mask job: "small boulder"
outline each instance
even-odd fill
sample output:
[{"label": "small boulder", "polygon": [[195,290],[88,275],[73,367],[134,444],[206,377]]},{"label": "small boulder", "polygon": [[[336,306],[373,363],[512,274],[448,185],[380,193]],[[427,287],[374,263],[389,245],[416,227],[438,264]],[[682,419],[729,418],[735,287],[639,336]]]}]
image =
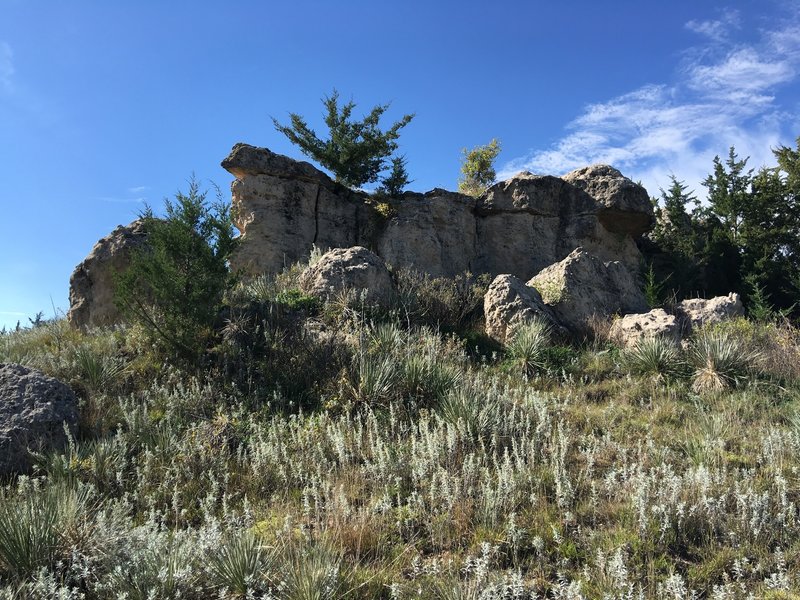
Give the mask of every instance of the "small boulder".
[{"label": "small boulder", "polygon": [[29,472],[32,466],[29,450],[38,452],[60,450],[66,446],[67,440],[64,424],[73,432],[77,426],[78,420],[77,400],[71,389],[65,384],[36,370],[18,364],[0,363],[0,476]]},{"label": "small boulder", "polygon": [[539,293],[536,289],[526,286],[524,282],[512,275],[504,274],[496,277],[489,287],[484,297],[484,310],[486,334],[498,342],[505,344],[513,337],[514,330],[521,325],[536,318],[542,318],[555,327],[560,328],[555,317],[552,312],[544,303]]},{"label": "small boulder", "polygon": [[599,164],[577,169],[563,176],[562,179],[589,194],[599,205],[598,217],[602,225],[609,231],[637,237],[649,231],[655,223],[653,207],[648,193],[645,188],[623,176],[621,172],[611,166]]},{"label": "small boulder", "polygon": [[703,299],[687,299],[677,304],[676,313],[685,321],[689,329],[697,328],[707,324],[712,324],[739,317],[744,316],[744,309],[739,294],[731,293],[726,296],[715,297],[707,300]]},{"label": "small boulder", "polygon": [[75,269],[70,278],[70,308],[67,315],[68,322],[75,328],[88,328],[118,324],[121,320],[121,315],[114,302],[115,288],[115,275],[127,268],[130,263],[132,252],[146,243],[147,237],[142,220],[137,220],[126,226],[118,226],[113,232],[96,243],[89,254]]},{"label": "small boulder", "polygon": [[609,332],[609,337],[622,347],[632,347],[641,339],[662,336],[673,340],[677,344],[680,340],[681,329],[679,320],[674,316],[661,309],[654,309],[646,313],[629,314],[614,321]]},{"label": "small boulder", "polygon": [[328,251],[315,263],[307,268],[300,276],[300,285],[303,291],[311,295],[326,299],[342,291],[359,293],[366,304],[386,308],[390,306],[395,293],[395,287],[391,275],[382,259],[366,248],[359,246],[348,248],[338,248]]},{"label": "small boulder", "polygon": [[528,282],[528,286],[536,288],[544,301],[552,310],[556,317],[565,327],[579,334],[588,332],[592,318],[607,319],[616,314],[643,313],[649,309],[643,294],[629,270],[619,261],[604,262],[582,248],[578,248],[563,260],[544,269]]}]

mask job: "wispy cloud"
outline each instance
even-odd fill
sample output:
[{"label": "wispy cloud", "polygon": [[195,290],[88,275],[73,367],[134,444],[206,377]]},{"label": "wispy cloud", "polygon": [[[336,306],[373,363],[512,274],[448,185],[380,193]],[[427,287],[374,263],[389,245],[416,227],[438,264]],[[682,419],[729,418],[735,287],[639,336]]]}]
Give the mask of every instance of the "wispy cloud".
[{"label": "wispy cloud", "polygon": [[15,72],[13,60],[13,53],[10,45],[4,41],[0,41],[0,91],[11,92],[13,89],[13,76]]},{"label": "wispy cloud", "polygon": [[685,24],[686,29],[707,37],[713,41],[718,42],[722,42],[729,39],[731,32],[740,28],[741,20],[739,11],[731,9],[725,9],[719,19],[701,21],[691,20]]},{"label": "wispy cloud", "polygon": [[775,163],[770,148],[794,141],[786,135],[786,125],[797,126],[794,106],[783,108],[776,98],[781,87],[796,81],[800,67],[800,26],[796,19],[773,31],[762,32],[760,41],[750,44],[735,44],[730,33],[739,26],[740,18],[737,12],[726,12],[719,21],[691,21],[685,26],[705,37],[703,45],[686,50],[684,64],[677,66],[672,81],[647,85],[607,101],[589,105],[567,127],[565,135],[550,148],[533,150],[530,154],[510,161],[500,169],[500,177],[508,177],[521,170],[545,173],[561,173],[587,164],[608,163],[615,165],[632,178],[641,180],[653,196],[662,187],[667,187],[670,173],[684,180],[701,195],[700,181],[709,173],[714,155],[725,154],[729,146],[735,145],[740,156],[751,156],[749,165],[756,167]]},{"label": "wispy cloud", "polygon": [[146,191],[150,190],[149,186],[143,185],[140,186],[137,186],[128,188],[126,192],[133,194],[139,194]]},{"label": "wispy cloud", "polygon": [[106,196],[104,197],[99,197],[96,199],[103,202],[114,203],[143,203],[147,201],[147,197],[110,197]]}]

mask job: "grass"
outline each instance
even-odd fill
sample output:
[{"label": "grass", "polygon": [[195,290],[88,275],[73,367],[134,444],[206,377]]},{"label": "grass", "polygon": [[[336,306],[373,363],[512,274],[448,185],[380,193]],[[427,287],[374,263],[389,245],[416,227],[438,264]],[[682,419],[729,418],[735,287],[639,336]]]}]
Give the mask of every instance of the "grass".
[{"label": "grass", "polygon": [[800,382],[792,361],[800,338],[791,326],[736,321],[698,334],[686,349],[654,340],[627,351],[600,343],[555,344],[546,329],[536,322],[493,356],[469,352],[465,341],[477,323],[466,317],[473,293],[464,285],[437,311],[465,329],[450,332],[430,325],[431,312],[397,312],[377,321],[350,306],[344,319],[330,306],[310,310],[286,276],[254,283],[230,309],[245,319],[210,351],[203,368],[190,370],[156,361],[133,329],[78,333],[58,321],[1,336],[1,360],[22,360],[68,382],[81,394],[81,419],[88,424],[64,452],[42,457],[34,477],[4,481],[0,493],[0,598],[282,598],[483,598],[790,598],[800,593],[800,466]]}]

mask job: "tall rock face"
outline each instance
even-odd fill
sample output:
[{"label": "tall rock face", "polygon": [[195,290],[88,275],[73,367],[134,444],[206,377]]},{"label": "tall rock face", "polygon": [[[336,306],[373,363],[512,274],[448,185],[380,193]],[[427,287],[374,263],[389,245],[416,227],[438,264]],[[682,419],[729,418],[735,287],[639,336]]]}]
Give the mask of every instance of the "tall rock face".
[{"label": "tall rock face", "polygon": [[646,191],[609,166],[596,166],[576,171],[562,178],[524,173],[494,185],[478,199],[439,189],[424,194],[406,193],[382,205],[365,193],[348,190],[308,163],[296,161],[264,149],[238,143],[221,165],[236,177],[232,185],[232,213],[243,238],[232,267],[251,273],[275,272],[308,256],[313,245],[323,249],[361,245],[372,250],[392,266],[413,268],[437,276],[454,276],[468,270],[474,273],[510,273],[527,280],[549,265],[561,261],[579,245],[604,261],[618,261],[635,270],[641,259],[634,240],[650,227],[654,216]]}]

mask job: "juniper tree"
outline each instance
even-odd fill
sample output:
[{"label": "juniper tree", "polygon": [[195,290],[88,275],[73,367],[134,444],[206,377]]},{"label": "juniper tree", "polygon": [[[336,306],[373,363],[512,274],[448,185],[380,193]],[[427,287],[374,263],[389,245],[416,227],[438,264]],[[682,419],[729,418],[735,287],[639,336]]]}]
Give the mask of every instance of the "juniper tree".
[{"label": "juniper tree", "polygon": [[476,147],[469,151],[462,149],[463,163],[461,169],[462,176],[458,183],[458,188],[461,193],[476,196],[484,192],[488,186],[495,182],[496,173],[493,165],[501,150],[500,144],[497,139],[493,139],[489,144]]},{"label": "juniper tree", "polygon": [[339,106],[339,93],[334,89],[330,96],[322,99],[325,109],[324,121],[330,131],[328,139],[320,139],[303,117],[290,112],[290,125],[283,125],[273,118],[274,126],[307,155],[332,172],[338,182],[351,187],[357,187],[378,181],[380,173],[384,170],[387,160],[398,147],[397,141],[400,130],[413,119],[414,114],[405,115],[386,131],[380,130],[379,123],[381,117],[389,107],[389,104],[377,105],[360,121],[352,121],[352,113],[356,105],[352,100],[343,105]]}]

